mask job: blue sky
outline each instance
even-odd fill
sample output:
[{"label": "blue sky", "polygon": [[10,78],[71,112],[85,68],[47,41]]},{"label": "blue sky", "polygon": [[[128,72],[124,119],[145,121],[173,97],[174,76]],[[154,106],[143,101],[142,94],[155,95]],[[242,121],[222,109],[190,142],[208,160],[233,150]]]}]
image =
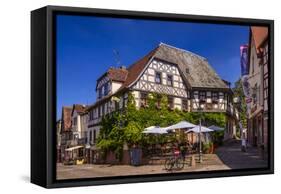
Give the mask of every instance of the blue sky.
[{"label": "blue sky", "polygon": [[166,43],[193,52],[206,58],[221,78],[229,81],[233,83],[240,77],[240,46],[248,42],[249,30],[247,26],[193,23],[173,22],[168,22],[153,20],[142,20],[122,19],[87,16],[76,16],[58,15],[57,20],[57,118],[61,117],[61,108],[63,105],[82,104],[92,104],[95,100],[96,96],[95,89],[96,81],[100,75],[104,73],[110,66],[117,66],[116,59],[113,50],[117,50],[120,56],[120,60],[123,65],[128,66],[142,57],[157,46],[161,42]]}]

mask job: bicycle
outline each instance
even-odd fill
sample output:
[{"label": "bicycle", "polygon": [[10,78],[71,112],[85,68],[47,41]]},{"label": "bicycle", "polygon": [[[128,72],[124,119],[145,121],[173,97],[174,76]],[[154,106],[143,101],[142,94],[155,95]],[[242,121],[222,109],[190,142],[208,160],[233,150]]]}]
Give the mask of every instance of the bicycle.
[{"label": "bicycle", "polygon": [[167,171],[170,171],[174,169],[178,170],[182,170],[184,167],[185,162],[184,157],[183,158],[180,154],[180,151],[177,150],[173,152],[173,156],[169,158],[166,159],[165,162],[164,166]]}]

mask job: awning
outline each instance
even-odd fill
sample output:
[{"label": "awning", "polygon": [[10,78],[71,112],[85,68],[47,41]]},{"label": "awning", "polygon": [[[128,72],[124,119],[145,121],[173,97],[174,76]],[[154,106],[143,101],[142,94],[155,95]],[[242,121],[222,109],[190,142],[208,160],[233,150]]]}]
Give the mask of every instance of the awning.
[{"label": "awning", "polygon": [[67,151],[72,151],[76,149],[78,149],[83,147],[85,146],[73,146],[75,147],[71,147],[64,150]]}]

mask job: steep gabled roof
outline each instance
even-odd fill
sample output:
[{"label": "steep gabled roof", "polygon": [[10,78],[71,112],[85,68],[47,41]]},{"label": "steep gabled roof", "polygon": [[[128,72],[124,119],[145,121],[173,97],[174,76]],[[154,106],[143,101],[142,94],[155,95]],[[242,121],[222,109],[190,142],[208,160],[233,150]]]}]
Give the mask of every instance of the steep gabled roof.
[{"label": "steep gabled roof", "polygon": [[107,73],[107,77],[108,76],[110,80],[120,82],[125,82],[128,74],[128,70],[124,68],[120,67],[122,68],[110,68]]},{"label": "steep gabled roof", "polygon": [[210,65],[206,59],[200,56],[188,51],[181,49],[162,43],[160,43],[156,48],[151,51],[146,55],[136,62],[127,68],[127,74],[126,79],[122,85],[115,93],[105,97],[99,100],[92,105],[88,107],[89,110],[120,92],[134,84],[140,77],[145,70],[149,63],[153,59],[165,61],[177,65],[185,83],[188,87],[193,88],[200,88],[229,89],[229,87],[218,75]]},{"label": "steep gabled roof", "polygon": [[73,106],[71,116],[75,110],[78,114],[82,114],[86,113],[87,109],[88,108],[84,105],[78,104],[74,104]]},{"label": "steep gabled roof", "polygon": [[209,64],[207,60],[200,56],[185,50],[181,49],[162,43],[158,47],[153,50],[147,55],[137,62],[128,68],[129,73],[124,85],[126,87],[133,83],[138,79],[140,75],[144,70],[151,58],[159,59],[165,61],[178,65],[181,73],[182,74],[187,86],[194,88],[200,87],[207,88],[214,88],[227,89],[229,88],[222,80]]},{"label": "steep gabled roof", "polygon": [[100,77],[98,79],[96,83],[96,90],[98,85],[98,84],[100,80],[107,76],[108,77],[110,81],[114,81],[124,83],[126,81],[128,74],[128,70],[126,68],[120,67],[121,68],[110,67],[107,72],[106,72]]},{"label": "steep gabled roof", "polygon": [[268,27],[252,26],[251,29],[252,35],[255,45],[257,52],[259,52],[259,49],[267,38],[268,38]]},{"label": "steep gabled roof", "polygon": [[154,57],[170,62],[174,64],[177,64],[180,70],[183,75],[185,80],[187,80],[187,85],[193,88],[201,87],[206,88],[220,88],[227,89],[229,88],[222,80],[210,65],[206,59],[200,56],[188,51],[181,49],[165,44],[161,43],[157,52]]},{"label": "steep gabled roof", "polygon": [[149,53],[127,68],[128,72],[128,76],[124,84],[123,83],[123,87],[127,87],[135,81],[137,80],[140,75],[147,65],[150,60],[155,54],[157,51],[159,47],[158,47],[149,52]]}]

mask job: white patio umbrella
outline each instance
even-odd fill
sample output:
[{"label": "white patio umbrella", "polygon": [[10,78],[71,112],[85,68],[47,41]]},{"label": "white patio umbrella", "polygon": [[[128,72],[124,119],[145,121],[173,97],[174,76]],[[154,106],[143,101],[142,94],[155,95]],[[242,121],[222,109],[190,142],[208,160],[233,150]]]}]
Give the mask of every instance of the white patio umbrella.
[{"label": "white patio umbrella", "polygon": [[[192,132],[196,133],[200,133],[200,126],[198,125],[192,128],[185,132],[187,133]],[[203,126],[201,126],[201,133],[211,132],[215,130],[213,130]]]},{"label": "white patio umbrella", "polygon": [[208,127],[208,128],[213,130],[216,131],[223,131],[225,129],[214,125],[211,126]]},{"label": "white patio umbrella", "polygon": [[186,121],[182,121],[180,122],[175,124],[167,127],[167,129],[166,127],[167,131],[174,131],[176,129],[189,129],[194,127],[197,126],[193,124]]},{"label": "white patio umbrella", "polygon": [[151,126],[144,129],[145,130],[149,130],[157,127],[155,126]]},{"label": "white patio umbrella", "polygon": [[157,126],[150,126],[150,127],[143,129],[145,130],[141,133],[150,134],[166,134],[168,133],[166,128],[164,128]]},{"label": "white patio umbrella", "polygon": [[196,126],[195,127],[190,129],[187,131],[186,132],[186,133],[193,132],[198,134],[198,138],[200,134],[200,137],[204,139],[204,142],[209,142],[210,136],[211,135],[207,133],[210,132],[215,131],[213,130],[203,126],[201,126],[201,136],[200,133],[200,126],[198,125]]}]

